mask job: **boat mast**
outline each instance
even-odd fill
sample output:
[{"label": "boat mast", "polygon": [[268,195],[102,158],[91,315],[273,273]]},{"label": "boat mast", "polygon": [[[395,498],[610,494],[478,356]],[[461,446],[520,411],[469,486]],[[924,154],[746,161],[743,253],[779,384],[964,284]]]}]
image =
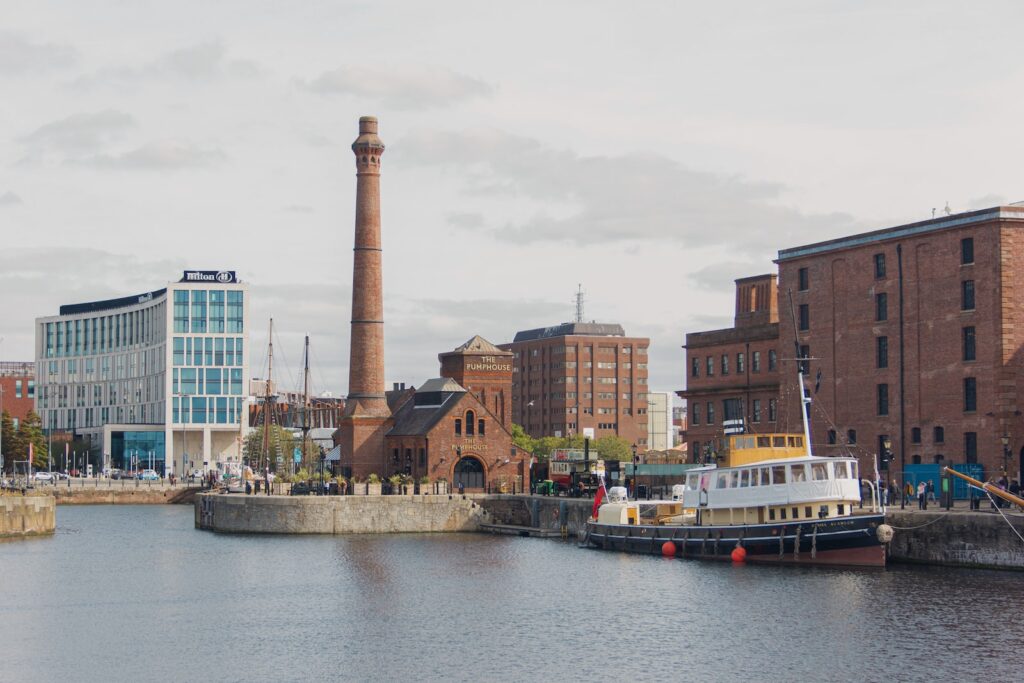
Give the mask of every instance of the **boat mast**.
[{"label": "boat mast", "polygon": [[304,406],[302,424],[303,437],[302,439],[303,461],[308,451],[308,441],[310,429],[310,417],[311,403],[309,390],[310,378],[309,355],[309,336],[305,335],[305,354],[304,368]]},{"label": "boat mast", "polygon": [[272,384],[273,344],[273,320],[271,316],[269,325],[268,342],[268,373],[265,386],[264,403],[264,423],[263,446],[263,455],[266,461],[261,464],[261,469],[264,467],[269,469],[270,457],[270,422],[273,411]]},{"label": "boat mast", "polygon": [[800,409],[805,445],[805,453],[808,457],[812,455],[809,424],[809,409],[812,399],[807,395],[804,381],[803,362],[810,360],[801,358],[798,329],[791,290],[787,290],[791,311],[791,318],[794,330],[794,337],[795,355],[798,379],[798,387],[800,394]]}]

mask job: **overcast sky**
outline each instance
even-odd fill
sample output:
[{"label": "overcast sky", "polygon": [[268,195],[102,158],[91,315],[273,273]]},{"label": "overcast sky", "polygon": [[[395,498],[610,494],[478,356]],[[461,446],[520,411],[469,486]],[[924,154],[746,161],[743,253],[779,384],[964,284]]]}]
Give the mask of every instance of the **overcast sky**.
[{"label": "overcast sky", "polygon": [[682,389],[684,333],[732,325],[734,278],[772,271],[778,249],[926,218],[947,203],[955,212],[1022,200],[1024,95],[1020,35],[1024,6],[1014,2],[556,2],[194,2],[0,1],[0,360],[32,360],[34,317],[56,314],[59,306],[159,289],[186,269],[235,269],[251,286],[252,374],[265,367],[266,320],[274,315],[281,386],[297,386],[303,334],[312,334],[315,389],[346,392],[355,180],[351,145],[360,115],[377,115],[386,149],[382,171],[387,380],[420,383],[438,372],[437,355],[478,334],[495,343],[510,341],[515,331],[570,321],[578,282],[586,293],[586,319],[621,323],[630,335],[651,336],[651,390]]}]

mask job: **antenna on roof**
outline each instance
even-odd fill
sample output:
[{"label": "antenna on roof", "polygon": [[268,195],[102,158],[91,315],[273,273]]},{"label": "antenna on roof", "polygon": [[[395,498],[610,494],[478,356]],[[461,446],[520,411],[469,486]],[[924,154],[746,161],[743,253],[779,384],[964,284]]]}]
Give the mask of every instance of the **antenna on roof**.
[{"label": "antenna on roof", "polygon": [[584,295],[581,284],[578,284],[578,290],[575,296],[575,323],[581,323],[584,321]]}]

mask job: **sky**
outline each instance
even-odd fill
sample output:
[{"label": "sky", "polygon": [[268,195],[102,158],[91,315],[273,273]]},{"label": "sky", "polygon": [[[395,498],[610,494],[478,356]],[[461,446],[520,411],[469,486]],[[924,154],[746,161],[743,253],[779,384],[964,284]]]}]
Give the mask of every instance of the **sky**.
[{"label": "sky", "polygon": [[1024,6],[1013,2],[533,2],[355,2],[0,0],[0,360],[33,360],[35,317],[57,314],[60,305],[158,290],[187,269],[235,270],[250,286],[251,372],[265,374],[268,319],[275,318],[275,374],[282,389],[299,387],[303,335],[311,335],[314,391],[347,391],[355,173],[351,148],[361,115],[377,115],[385,148],[381,185],[387,381],[418,384],[438,374],[437,356],[478,334],[495,343],[509,342],[517,331],[572,321],[578,285],[585,293],[585,320],[622,324],[628,335],[650,337],[650,389],[667,392],[685,387],[684,334],[732,325],[735,278],[771,272],[779,249],[928,218],[947,206],[957,212],[1023,200],[1024,72],[1019,33]]}]

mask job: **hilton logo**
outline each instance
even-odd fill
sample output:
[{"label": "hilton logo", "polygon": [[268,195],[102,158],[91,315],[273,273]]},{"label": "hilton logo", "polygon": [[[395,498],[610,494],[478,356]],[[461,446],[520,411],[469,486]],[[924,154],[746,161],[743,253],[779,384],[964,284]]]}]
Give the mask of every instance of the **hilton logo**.
[{"label": "hilton logo", "polygon": [[235,271],[185,271],[180,282],[206,282],[233,283],[237,282]]}]

